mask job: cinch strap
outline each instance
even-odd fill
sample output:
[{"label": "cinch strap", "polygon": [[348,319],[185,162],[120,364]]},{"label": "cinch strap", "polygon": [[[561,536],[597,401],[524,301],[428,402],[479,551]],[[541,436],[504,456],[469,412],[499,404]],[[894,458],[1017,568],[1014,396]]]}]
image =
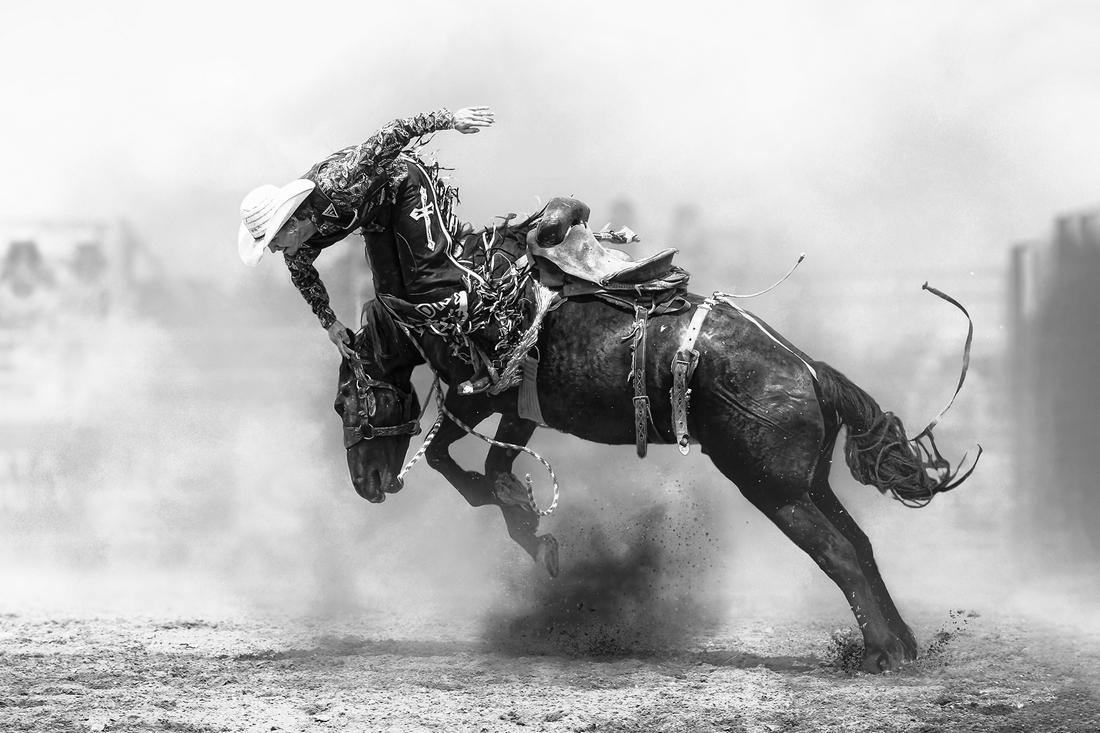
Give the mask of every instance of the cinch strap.
[{"label": "cinch strap", "polygon": [[648,425],[651,418],[649,399],[646,393],[646,330],[648,319],[648,306],[635,303],[635,321],[632,333],[626,337],[633,336],[632,349],[633,354],[632,373],[634,389],[635,425],[637,454],[641,459],[647,455]]},{"label": "cinch strap", "polygon": [[709,297],[697,308],[685,333],[679,349],[673,360],[672,367],[673,384],[670,393],[672,412],[673,432],[681,455],[687,455],[689,451],[689,439],[687,421],[688,405],[690,397],[690,381],[699,358],[699,352],[693,349],[704,320],[717,301]]}]

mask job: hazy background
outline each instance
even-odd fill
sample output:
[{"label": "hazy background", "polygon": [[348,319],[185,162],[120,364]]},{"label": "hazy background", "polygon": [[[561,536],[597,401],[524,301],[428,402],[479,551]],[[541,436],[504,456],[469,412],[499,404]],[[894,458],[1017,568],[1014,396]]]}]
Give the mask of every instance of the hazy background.
[{"label": "hazy background", "polygon": [[[591,204],[595,226],[627,223],[642,235],[641,253],[676,245],[696,291],[756,292],[775,281],[805,252],[808,258],[782,288],[746,304],[813,355],[844,371],[917,432],[951,397],[967,321],[919,288],[927,279],[968,305],[977,322],[970,382],[937,435],[951,459],[978,441],[987,449],[982,468],[965,487],[914,513],[835,472],[843,499],[871,535],[889,584],[903,600],[950,605],[1002,603],[1033,553],[1021,551],[1020,483],[1013,477],[1011,393],[1006,390],[1010,246],[1047,237],[1055,217],[1100,203],[1100,6],[1090,2],[992,2],[552,3],[147,3],[7,2],[1,10],[0,221],[9,237],[37,236],[53,223],[91,222],[141,250],[140,291],[102,317],[56,318],[9,340],[20,400],[6,394],[3,506],[9,586],[50,602],[175,596],[303,610],[491,608],[556,592],[507,538],[496,510],[472,510],[425,466],[416,468],[405,491],[376,508],[355,497],[346,476],[337,417],[330,410],[338,358],[274,255],[251,270],[235,254],[240,200],[253,186],[290,181],[333,150],[361,141],[389,120],[443,107],[490,105],[498,124],[474,137],[442,132],[430,144],[462,187],[461,217],[475,222],[571,194]],[[654,550],[646,566],[667,573],[661,601],[692,596],[734,606],[772,597],[782,606],[847,614],[841,594],[696,452],[689,460],[659,449],[639,463],[628,448],[602,448],[542,430],[532,443],[560,473],[563,508],[543,526],[562,537],[564,564]],[[355,323],[354,280],[342,280],[362,249],[354,238],[326,253],[321,263],[344,323]],[[475,467],[483,448],[472,443],[465,463]]]}]

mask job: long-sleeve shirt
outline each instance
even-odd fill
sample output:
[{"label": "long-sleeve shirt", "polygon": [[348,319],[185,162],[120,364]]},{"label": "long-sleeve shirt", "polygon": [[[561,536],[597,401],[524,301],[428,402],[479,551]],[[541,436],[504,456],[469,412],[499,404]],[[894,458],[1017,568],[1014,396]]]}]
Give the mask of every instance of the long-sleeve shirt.
[{"label": "long-sleeve shirt", "polygon": [[329,298],[314,263],[321,250],[343,239],[356,229],[368,225],[384,205],[392,200],[396,187],[407,174],[406,166],[397,162],[398,156],[412,140],[423,135],[454,128],[454,116],[448,109],[442,109],[409,118],[394,120],[362,143],[339,150],[310,168],[302,177],[317,184],[303,209],[311,218],[318,231],[291,256],[284,256],[292,281],[327,330],[337,319],[329,304]]}]

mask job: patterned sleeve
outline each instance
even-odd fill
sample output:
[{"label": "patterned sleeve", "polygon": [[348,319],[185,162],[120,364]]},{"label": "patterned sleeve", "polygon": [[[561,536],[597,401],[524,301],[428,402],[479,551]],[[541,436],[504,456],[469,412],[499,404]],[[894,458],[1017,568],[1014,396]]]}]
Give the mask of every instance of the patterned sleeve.
[{"label": "patterned sleeve", "polygon": [[284,251],[284,259],[290,272],[291,280],[298,289],[314,313],[318,317],[323,328],[327,329],[337,320],[336,316],[329,303],[329,297],[316,268],[313,264],[320,252],[319,248],[302,247],[293,255],[287,255]]},{"label": "patterned sleeve", "polygon": [[454,114],[445,108],[434,112],[421,114],[414,117],[395,120],[384,127],[363,143],[340,150],[315,166],[304,177],[314,181],[335,204],[349,214],[360,209],[372,187],[385,172],[387,164],[394,160],[413,139],[441,130],[454,129]]}]

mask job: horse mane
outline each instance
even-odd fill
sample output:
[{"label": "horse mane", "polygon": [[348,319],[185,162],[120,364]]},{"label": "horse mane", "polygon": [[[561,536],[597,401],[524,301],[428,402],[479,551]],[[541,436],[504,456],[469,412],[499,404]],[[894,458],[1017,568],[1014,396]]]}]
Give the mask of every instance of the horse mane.
[{"label": "horse mane", "polygon": [[497,233],[503,238],[512,238],[521,250],[526,250],[526,237],[529,231],[537,225],[545,212],[546,204],[537,210],[522,216],[514,213],[498,216],[497,219],[502,220],[496,226]]},{"label": "horse mane", "polygon": [[362,311],[361,329],[353,341],[353,348],[362,355],[368,357],[375,363],[380,365],[406,357],[414,348],[407,334],[399,327],[383,304],[375,298],[364,304]]}]

